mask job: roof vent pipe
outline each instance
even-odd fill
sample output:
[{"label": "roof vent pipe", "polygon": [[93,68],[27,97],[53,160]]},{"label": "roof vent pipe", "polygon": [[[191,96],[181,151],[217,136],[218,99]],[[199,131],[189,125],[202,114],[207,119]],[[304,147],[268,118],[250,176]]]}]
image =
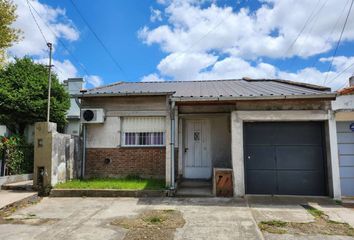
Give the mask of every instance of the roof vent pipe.
[{"label": "roof vent pipe", "polygon": [[354,75],[350,77],[349,80],[349,86],[354,86]]}]

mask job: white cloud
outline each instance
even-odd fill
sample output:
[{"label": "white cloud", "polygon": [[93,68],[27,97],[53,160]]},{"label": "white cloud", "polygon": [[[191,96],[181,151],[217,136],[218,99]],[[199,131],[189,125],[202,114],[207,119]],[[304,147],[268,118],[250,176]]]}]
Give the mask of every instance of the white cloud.
[{"label": "white cloud", "polygon": [[[26,55],[41,57],[47,56],[48,49],[41,34],[38,29],[32,17],[26,0],[14,0],[14,2],[17,6],[16,12],[18,16],[17,20],[14,22],[13,26],[22,30],[23,34],[23,37],[21,41],[15,44],[8,50],[10,54],[19,57]],[[52,42],[55,50],[58,43],[58,38],[74,41],[79,38],[79,32],[72,23],[66,16],[65,10],[60,8],[55,8],[41,3],[37,0],[29,0],[31,4],[36,10],[41,17],[41,19],[33,9],[31,9],[48,42]],[[46,26],[50,26],[50,29]]]},{"label": "white cloud", "polygon": [[[317,1],[309,0],[258,0],[261,4],[259,8],[253,11],[247,8],[234,9],[229,6],[218,6],[218,1],[174,0],[158,1],[165,6],[164,13],[168,21],[153,27],[145,26],[140,29],[138,33],[139,38],[147,45],[157,44],[167,56],[163,58],[157,66],[158,73],[153,73],[143,78],[170,78],[178,80],[241,78],[245,76],[253,78],[282,78],[316,84],[325,84],[335,89],[342,86],[347,80],[350,75],[350,71],[344,72],[334,80],[331,80],[354,62],[354,57],[336,57],[333,62],[333,66],[330,72],[322,71],[312,67],[305,67],[294,72],[280,70],[274,65],[262,62],[263,57],[285,60],[290,57],[297,56],[304,58],[322,53],[327,53],[335,46],[345,19],[345,14],[348,10],[350,0],[339,6],[336,0]],[[342,41],[354,42],[354,14],[350,15]],[[320,58],[318,64],[329,64],[330,58]],[[239,8],[237,2],[234,8]]]},{"label": "white cloud", "polygon": [[[56,73],[61,83],[62,82],[69,78],[77,77],[78,72],[75,66],[68,60],[60,61],[56,60],[52,60],[52,64],[55,66],[52,69],[53,72]],[[37,59],[33,61],[46,65],[50,64],[49,63],[49,58],[40,58],[42,59]]]},{"label": "white cloud", "polygon": [[103,82],[102,78],[96,75],[88,75],[90,76],[85,76],[85,78],[86,82],[94,87],[97,87],[102,85],[103,83]]},{"label": "white cloud", "polygon": [[152,8],[151,6],[150,9],[151,14],[150,18],[150,21],[153,22],[158,21],[162,21],[162,12],[160,10]]},{"label": "white cloud", "polygon": [[[220,7],[213,3],[206,7],[193,1],[183,1],[177,0],[172,2],[165,8],[165,13],[168,18],[168,23],[152,29],[145,27],[141,29],[139,35],[146,44],[159,44],[166,53],[185,51],[192,52],[200,52],[217,51],[244,58],[255,58],[264,56],[274,58],[290,57],[295,55],[305,57],[326,52],[333,47],[336,42],[344,22],[343,6],[339,6],[336,0],[321,1],[305,0],[301,1],[287,0],[263,0],[260,8],[253,12],[245,8],[233,11],[231,7]],[[348,20],[346,30],[343,36],[343,41],[354,41],[354,13]],[[294,45],[290,48],[309,16],[312,16],[307,23],[303,32]],[[344,10],[348,10],[348,3]],[[336,25],[339,16],[341,16]]]},{"label": "white cloud", "polygon": [[161,74],[173,77],[174,79],[181,80],[193,80],[197,78],[200,71],[212,65],[217,61],[217,57],[210,54],[188,53],[174,53],[169,55],[160,62],[157,67]]},{"label": "white cloud", "polygon": [[150,74],[142,77],[141,81],[144,82],[159,82],[164,81],[166,80],[158,76],[158,74],[154,73],[152,74]]},{"label": "white cloud", "polygon": [[[57,60],[53,60],[52,63],[54,66],[51,70],[56,74],[57,74],[59,81],[62,82],[68,78],[72,78],[79,77],[78,72],[78,71],[74,65],[72,64],[70,60],[59,61]],[[84,78],[85,82],[85,86],[83,87],[97,87],[102,85],[103,84],[103,80],[100,76],[94,75],[85,75]],[[34,60],[36,61],[34,62],[39,63],[46,65],[48,65],[48,58],[43,58],[39,59]]]},{"label": "white cloud", "polygon": [[[237,57],[228,57],[214,63],[210,68],[198,71],[196,73],[194,68],[194,78],[188,78],[188,74],[185,72],[183,67],[178,68],[173,71],[168,72],[164,71],[164,75],[183,76],[179,78],[175,77],[176,80],[207,80],[230,79],[239,79],[243,77],[258,78],[264,78],[268,79],[273,78],[277,78],[290,80],[314,84],[321,85],[326,85],[330,87],[334,90],[344,87],[348,82],[349,77],[352,75],[350,71],[342,72],[347,68],[354,63],[354,57],[347,57],[342,56],[334,58],[332,71],[328,72],[326,71],[322,72],[315,68],[311,67],[307,67],[294,72],[282,71],[270,64],[264,63],[260,63],[252,65],[247,61]],[[143,78],[144,81],[157,79],[161,79],[160,75],[154,73]],[[321,63],[330,59],[321,59]],[[354,71],[354,66],[352,66],[350,70]],[[169,68],[169,65],[164,67]]]}]

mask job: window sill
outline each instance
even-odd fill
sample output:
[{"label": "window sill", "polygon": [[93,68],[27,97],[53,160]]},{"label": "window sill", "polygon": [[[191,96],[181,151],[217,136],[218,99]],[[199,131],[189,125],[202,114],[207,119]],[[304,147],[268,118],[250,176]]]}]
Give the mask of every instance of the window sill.
[{"label": "window sill", "polygon": [[167,146],[163,145],[157,145],[141,146],[135,146],[127,145],[123,145],[119,147],[122,148],[164,148]]}]

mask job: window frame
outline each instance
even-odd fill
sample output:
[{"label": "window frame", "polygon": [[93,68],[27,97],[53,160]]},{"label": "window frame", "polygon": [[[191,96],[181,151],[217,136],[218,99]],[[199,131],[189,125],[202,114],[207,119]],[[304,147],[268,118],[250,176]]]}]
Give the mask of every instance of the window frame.
[{"label": "window frame", "polygon": [[[165,132],[122,132],[122,140],[121,138],[122,143],[122,147],[161,147],[165,147],[166,143]],[[150,142],[153,142],[154,137],[154,133],[161,133],[162,135],[162,144],[147,144],[143,145],[139,144],[140,139],[139,134],[150,134],[149,139],[150,137]],[[135,143],[133,144],[126,144],[126,134],[135,134],[134,139]]]}]

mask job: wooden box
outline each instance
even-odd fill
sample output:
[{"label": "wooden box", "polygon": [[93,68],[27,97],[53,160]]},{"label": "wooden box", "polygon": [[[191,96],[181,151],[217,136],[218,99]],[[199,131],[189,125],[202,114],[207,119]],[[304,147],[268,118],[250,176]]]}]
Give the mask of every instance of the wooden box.
[{"label": "wooden box", "polygon": [[214,168],[213,173],[213,192],[215,196],[220,197],[233,197],[233,173],[232,169],[224,168]]}]

